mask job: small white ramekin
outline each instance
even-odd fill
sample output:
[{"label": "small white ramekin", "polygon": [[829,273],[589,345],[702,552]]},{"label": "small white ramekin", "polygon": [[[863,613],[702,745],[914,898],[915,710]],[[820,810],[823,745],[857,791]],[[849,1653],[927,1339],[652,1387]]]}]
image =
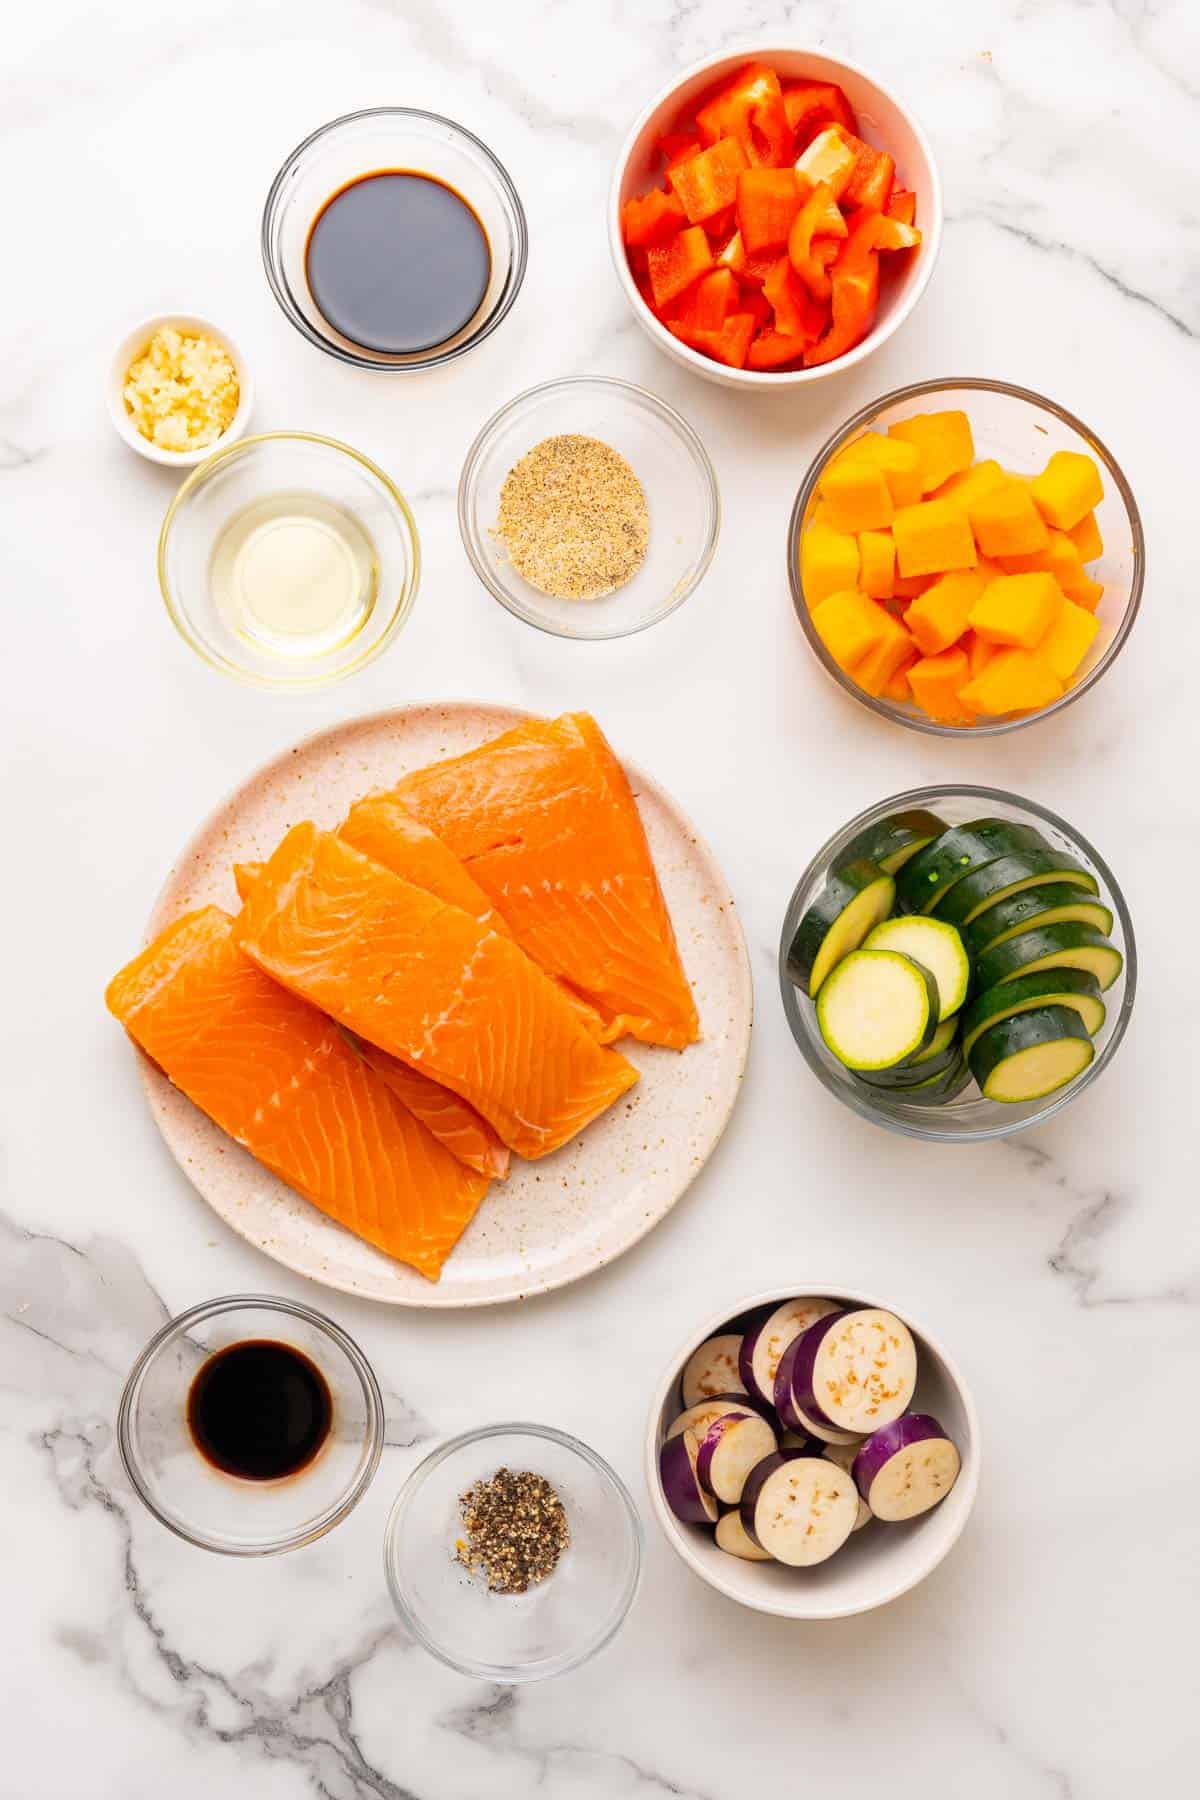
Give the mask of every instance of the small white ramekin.
[{"label": "small white ramekin", "polygon": [[[243,354],[228,333],[209,320],[194,314],[170,312],[151,316],[130,330],[118,345],[109,368],[107,390],[108,411],[115,430],[127,446],[152,463],[184,470],[197,467],[219,448],[223,448],[244,434],[250,419],[254,397],[253,379]],[[129,368],[160,328],[168,326],[217,340],[233,360],[239,384],[239,405],[227,429],[210,444],[185,451],[170,451],[153,444],[140,433],[126,407],[123,392]]]},{"label": "small white ramekin", "polygon": [[[919,123],[895,95],[861,67],[803,47],[753,43],[698,61],[660,90],[640,113],[618,153],[609,195],[608,236],[618,279],[637,320],[651,339],[677,362],[706,379],[726,386],[765,392],[804,385],[848,371],[884,343],[909,316],[929,282],[940,246],[943,220],[941,185],[932,149]],[[689,101],[694,100],[749,61],[762,61],[774,67],[783,79],[838,83],[857,114],[864,139],[895,156],[898,181],[917,195],[916,218],[923,242],[884,287],[875,326],[856,347],[830,363],[792,371],[757,371],[731,368],[697,352],[678,340],[650,311],[635,285],[619,226],[623,201],[644,190],[655,174],[656,145],[664,132],[676,128]]]}]

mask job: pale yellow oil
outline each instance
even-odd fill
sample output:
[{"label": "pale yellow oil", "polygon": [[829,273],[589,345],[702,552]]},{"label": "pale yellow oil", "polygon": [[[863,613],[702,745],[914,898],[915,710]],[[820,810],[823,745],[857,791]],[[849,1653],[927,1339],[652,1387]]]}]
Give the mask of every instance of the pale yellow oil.
[{"label": "pale yellow oil", "polygon": [[341,647],[357,634],[370,616],[377,595],[378,569],[375,547],[359,520],[337,504],[308,492],[288,492],[263,497],[234,515],[223,528],[211,554],[210,579],[213,602],[231,631],[259,651],[293,660],[322,656]]}]

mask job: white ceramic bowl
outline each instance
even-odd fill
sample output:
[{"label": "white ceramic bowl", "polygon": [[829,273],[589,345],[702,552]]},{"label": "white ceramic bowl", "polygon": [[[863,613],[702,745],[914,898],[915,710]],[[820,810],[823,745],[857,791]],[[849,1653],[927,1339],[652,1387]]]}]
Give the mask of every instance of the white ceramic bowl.
[{"label": "white ceramic bowl", "polygon": [[[962,1532],[977,1496],[980,1464],[980,1434],[974,1403],[963,1377],[941,1345],[906,1312],[889,1301],[801,1276],[791,1285],[750,1295],[713,1314],[684,1344],[668,1364],[651,1402],[645,1441],[645,1476],[655,1517],[672,1548],[696,1575],[727,1597],[756,1611],[801,1620],[833,1619],[867,1612],[898,1597],[922,1581],[946,1556]],[[793,1295],[822,1295],[851,1307],[882,1307],[896,1312],[912,1330],[918,1353],[918,1379],[913,1408],[936,1416],[961,1452],[961,1474],[947,1498],[931,1511],[905,1524],[870,1523],[827,1561],[806,1571],[777,1563],[743,1561],[718,1549],[710,1529],[682,1524],[667,1507],[659,1479],[658,1456],[668,1425],[683,1407],[679,1395],[681,1372],[692,1352],[711,1335],[738,1329],[736,1321],[764,1304],[781,1304]]]},{"label": "white ceramic bowl", "polygon": [[[187,470],[198,466],[220,448],[224,448],[243,435],[249,422],[254,400],[253,380],[244,356],[229,334],[207,319],[197,315],[171,312],[152,316],[134,327],[120,342],[110,365],[107,388],[108,411],[115,429],[125,443],[145,459],[163,466]],[[227,429],[214,442],[191,450],[176,452],[160,448],[142,436],[125,406],[123,391],[128,369],[160,328],[167,326],[212,337],[226,350],[234,364],[239,384],[239,404]]]},{"label": "white ceramic bowl", "polygon": [[[888,89],[861,67],[803,47],[754,43],[698,61],[660,90],[638,116],[617,157],[608,206],[608,235],[618,278],[636,318],[652,340],[677,362],[714,383],[743,389],[774,390],[804,385],[851,369],[887,340],[908,317],[928,284],[940,246],[943,216],[941,186],[931,147],[916,119]],[[777,372],[730,369],[680,342],[653,315],[637,290],[621,236],[620,215],[624,200],[645,190],[657,178],[656,144],[663,133],[674,128],[688,103],[753,59],[775,66],[782,78],[838,83],[857,114],[863,138],[895,156],[898,180],[917,196],[916,221],[923,238],[918,251],[896,261],[901,265],[883,281],[877,320],[871,332],[851,351],[832,362],[809,369]]]}]

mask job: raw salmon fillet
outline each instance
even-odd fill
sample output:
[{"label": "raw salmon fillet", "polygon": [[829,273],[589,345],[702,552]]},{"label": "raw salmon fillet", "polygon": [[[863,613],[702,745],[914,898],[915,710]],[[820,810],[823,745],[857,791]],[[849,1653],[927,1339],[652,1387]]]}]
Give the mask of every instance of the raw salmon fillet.
[{"label": "raw salmon fillet", "polygon": [[223,1130],[324,1213],[399,1261],[434,1279],[488,1190],[487,1178],[469,1170],[434,1138],[351,1047],[331,1019],[266,976],[237,947],[232,919],[210,906],[182,917],[116,976],[105,995],[110,1010],[168,1078]]},{"label": "raw salmon fillet", "polygon": [[345,1027],[457,1093],[486,1118],[509,1148],[531,1159],[546,1155],[566,1142],[633,1085],[638,1073],[621,1055],[597,1043],[553,983],[508,937],[368,859],[332,834],[300,824],[283,840],[254,886],[238,923],[239,941],[261,970],[316,1005]]},{"label": "raw salmon fillet", "polygon": [[530,720],[473,752],[432,765],[403,779],[392,796],[434,832],[462,862],[530,957],[599,1010],[612,1036],[627,1032],[646,1042],[682,1048],[699,1038],[699,1020],[634,798],[623,771],[595,721],[585,713],[550,721]]},{"label": "raw salmon fillet", "polygon": [[[384,1081],[405,1107],[463,1164],[491,1178],[503,1179],[509,1171],[510,1153],[486,1120],[467,1102],[418,1071],[347,1031],[345,1040]],[[235,863],[233,871],[239,897],[245,902],[265,866],[260,863]],[[493,920],[499,920],[480,889],[475,891]],[[416,831],[426,830],[413,822]],[[464,880],[474,887],[464,872]],[[450,852],[444,854],[456,863]]]}]

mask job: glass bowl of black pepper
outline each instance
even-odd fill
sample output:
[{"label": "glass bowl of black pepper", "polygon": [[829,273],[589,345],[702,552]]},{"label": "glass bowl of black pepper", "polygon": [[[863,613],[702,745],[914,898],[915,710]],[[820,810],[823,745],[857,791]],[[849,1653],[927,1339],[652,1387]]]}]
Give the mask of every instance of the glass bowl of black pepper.
[{"label": "glass bowl of black pepper", "polygon": [[551,1426],[504,1422],[464,1434],[441,1445],[414,1470],[399,1493],[388,1520],[384,1548],[385,1571],[396,1610],[411,1636],[440,1661],[473,1678],[514,1686],[563,1673],[589,1660],[617,1634],[637,1593],[644,1537],[633,1499],[613,1469],[590,1447]]},{"label": "glass bowl of black pepper", "polygon": [[720,527],[720,500],[715,471],[699,437],[684,418],[650,391],[613,377],[581,376],[549,381],[510,400],[483,426],[467,454],[458,486],[458,517],[464,548],[481,585],[511,613],[539,630],[568,639],[600,640],[630,636],[666,618],[693,593],[712,561]]}]

